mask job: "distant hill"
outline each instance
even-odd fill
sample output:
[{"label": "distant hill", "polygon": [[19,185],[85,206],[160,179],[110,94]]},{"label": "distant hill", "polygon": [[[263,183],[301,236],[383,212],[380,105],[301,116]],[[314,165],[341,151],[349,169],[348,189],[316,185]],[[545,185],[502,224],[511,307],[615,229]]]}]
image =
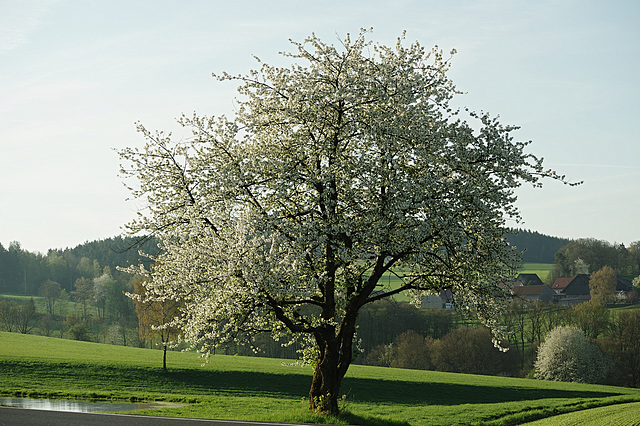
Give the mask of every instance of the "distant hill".
[{"label": "distant hill", "polygon": [[514,229],[511,233],[506,236],[507,240],[511,245],[516,247],[523,252],[523,262],[540,263],[553,263],[555,254],[558,250],[571,242],[571,240],[567,239],[549,236],[534,231],[519,229]]},{"label": "distant hill", "polygon": [[86,242],[73,248],[60,251],[63,256],[70,253],[77,259],[84,257],[97,260],[101,266],[108,266],[114,269],[118,266],[124,266],[151,263],[148,258],[140,256],[139,251],[152,255],[158,254],[159,250],[157,246],[157,242],[152,238],[140,238],[116,236],[111,238]]},{"label": "distant hill", "polygon": [[12,242],[6,250],[0,243],[0,294],[11,294],[36,295],[40,287],[45,281],[50,280],[57,282],[68,292],[72,291],[75,281],[81,277],[92,279],[101,275],[107,266],[113,277],[124,282],[130,280],[131,276],[115,269],[119,266],[125,266],[142,264],[149,265],[151,260],[139,254],[139,251],[152,255],[157,254],[159,250],[155,240],[148,238],[117,237],[87,242],[74,247],[61,250],[49,250],[46,255],[39,253],[34,253],[23,250],[18,242]]}]

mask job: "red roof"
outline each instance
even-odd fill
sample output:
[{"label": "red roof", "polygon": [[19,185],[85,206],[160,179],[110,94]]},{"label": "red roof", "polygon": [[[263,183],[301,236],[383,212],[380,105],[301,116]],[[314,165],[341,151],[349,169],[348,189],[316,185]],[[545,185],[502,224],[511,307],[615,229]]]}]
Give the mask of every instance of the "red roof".
[{"label": "red roof", "polygon": [[556,278],[552,286],[553,289],[565,289],[574,278],[569,277],[571,278]]}]

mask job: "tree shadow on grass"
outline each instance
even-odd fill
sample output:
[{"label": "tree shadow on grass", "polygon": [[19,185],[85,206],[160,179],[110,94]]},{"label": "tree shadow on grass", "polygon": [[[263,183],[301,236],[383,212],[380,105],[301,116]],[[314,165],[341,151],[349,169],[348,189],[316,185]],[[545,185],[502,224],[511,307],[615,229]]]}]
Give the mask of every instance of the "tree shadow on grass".
[{"label": "tree shadow on grass", "polygon": [[342,389],[344,393],[348,392],[356,400],[361,400],[372,403],[447,405],[480,404],[502,403],[553,398],[600,398],[621,395],[618,393],[587,391],[576,391],[549,389],[514,387],[499,387],[433,382],[434,383],[397,382],[393,381],[366,379],[346,379],[343,384]]},{"label": "tree shadow on grass", "polygon": [[[281,397],[298,399],[308,394],[312,376],[293,372],[289,374],[272,374],[260,372],[224,371],[201,369],[171,369],[167,372],[153,368],[137,368],[114,365],[54,364],[27,363],[18,362],[0,362],[0,371],[9,376],[27,378],[32,377],[39,383],[58,383],[89,390],[99,386],[102,392],[159,393],[199,396],[210,395]],[[349,400],[369,403],[446,405],[500,403],[551,398],[600,398],[621,395],[613,392],[579,391],[504,386],[498,387],[432,382],[421,383],[346,377],[340,392],[349,395]]]},{"label": "tree shadow on grass", "polygon": [[[354,378],[344,379],[341,392],[349,395],[350,400],[373,403],[448,405],[494,403],[498,403],[555,398],[600,398],[621,395],[613,392],[579,391],[515,387],[498,387],[442,383],[422,383]],[[172,388],[199,389],[204,392],[231,394],[239,396],[244,395],[255,395],[298,398],[308,394],[311,383],[311,377],[307,375],[295,374],[286,375],[249,372],[222,372],[212,371],[178,370],[167,373],[163,378]]]}]

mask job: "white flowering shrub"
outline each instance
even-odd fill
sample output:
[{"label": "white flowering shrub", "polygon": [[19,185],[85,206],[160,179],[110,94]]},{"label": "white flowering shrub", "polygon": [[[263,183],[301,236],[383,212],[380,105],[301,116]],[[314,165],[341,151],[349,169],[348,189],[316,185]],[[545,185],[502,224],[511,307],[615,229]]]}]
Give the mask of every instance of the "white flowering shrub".
[{"label": "white flowering shrub", "polygon": [[[326,44],[313,35],[302,43],[293,42],[295,53],[285,55],[290,68],[265,64],[243,76],[221,75],[219,79],[238,81],[240,96],[234,117],[182,117],[180,124],[193,130],[193,138],[174,142],[170,135],[137,127],[147,141],[144,147],[121,149],[123,177],[136,180],[129,186],[133,196],[146,207],[127,227],[130,234],[151,234],[160,240],[161,252],[150,271],[130,267],[131,272],[147,275],[147,296],[179,301],[183,310],[171,325],[182,329],[182,338],[205,353],[224,341],[250,338],[253,333],[268,331],[285,344],[293,338],[306,345],[315,369],[310,395],[312,409],[316,400],[329,400],[330,411],[336,412],[340,384],[352,360],[358,311],[367,304],[408,290],[419,301],[424,294],[452,289],[458,310],[475,314],[495,331],[505,291],[501,283],[509,280],[519,257],[505,239],[507,221],[519,219],[514,190],[525,182],[537,186],[541,177],[562,178],[542,167],[542,161],[526,151],[528,143],[513,140],[514,126],[505,126],[487,114],[452,110],[448,103],[458,92],[447,75],[450,62],[437,47],[427,51],[417,42],[405,47],[403,37],[391,48],[365,41],[366,30],[354,40],[348,36],[339,47]],[[390,288],[381,277],[391,272],[399,285]]]},{"label": "white flowering shrub", "polygon": [[584,383],[599,383],[605,379],[611,366],[610,361],[603,355],[598,346],[587,339],[583,331],[575,327],[560,326],[550,331],[539,348],[537,358],[535,362],[535,375],[536,379]]}]

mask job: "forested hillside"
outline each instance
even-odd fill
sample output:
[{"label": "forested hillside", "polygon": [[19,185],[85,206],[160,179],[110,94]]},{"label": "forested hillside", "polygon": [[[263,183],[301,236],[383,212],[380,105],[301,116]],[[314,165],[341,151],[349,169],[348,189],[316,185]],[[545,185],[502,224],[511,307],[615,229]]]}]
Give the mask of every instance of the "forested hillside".
[{"label": "forested hillside", "polygon": [[554,257],[556,252],[563,247],[570,243],[571,240],[567,239],[544,235],[534,231],[519,229],[514,229],[513,232],[506,236],[509,243],[518,248],[518,250],[523,251],[523,262],[542,263],[554,263]]},{"label": "forested hillside", "polygon": [[[23,250],[18,242],[11,242],[7,249],[0,244],[0,294],[36,295],[42,284],[48,280],[54,281],[69,292],[73,290],[73,286],[76,280],[83,277],[89,279],[97,278],[104,273],[106,267],[114,278],[118,278],[121,274],[115,267],[148,262],[147,258],[141,258],[139,251],[154,254],[158,251],[155,241],[118,236],[111,238],[84,243],[75,247],[62,250],[49,250],[47,254],[35,253]],[[122,278],[128,282],[130,277]]]}]

